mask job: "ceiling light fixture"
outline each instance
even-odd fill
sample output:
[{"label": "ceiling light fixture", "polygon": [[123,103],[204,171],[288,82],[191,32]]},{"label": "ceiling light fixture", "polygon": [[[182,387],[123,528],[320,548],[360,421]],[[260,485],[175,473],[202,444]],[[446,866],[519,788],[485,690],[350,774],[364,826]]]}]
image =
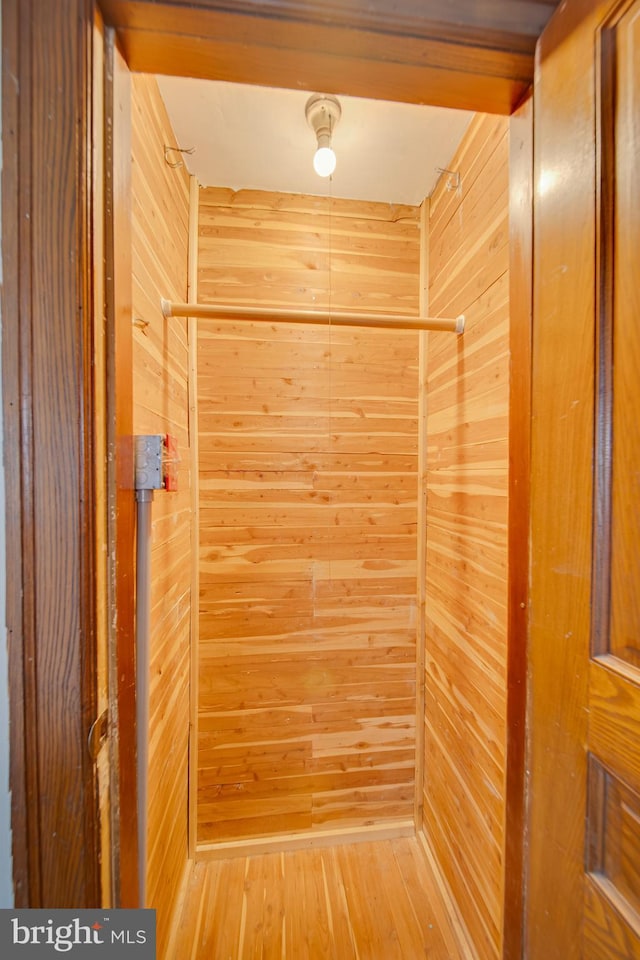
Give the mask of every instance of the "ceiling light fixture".
[{"label": "ceiling light fixture", "polygon": [[334,172],[336,165],[336,156],[331,146],[332,135],[341,116],[341,108],[337,99],[331,95],[315,94],[306,102],[305,115],[308,123],[315,132],[317,140],[317,148],[313,162],[314,169],[319,176],[328,177]]}]

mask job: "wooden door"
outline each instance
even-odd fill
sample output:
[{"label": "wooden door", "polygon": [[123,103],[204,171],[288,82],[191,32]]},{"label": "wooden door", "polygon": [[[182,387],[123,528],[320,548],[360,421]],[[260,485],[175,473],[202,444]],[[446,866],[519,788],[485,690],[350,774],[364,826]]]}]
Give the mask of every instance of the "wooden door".
[{"label": "wooden door", "polygon": [[529,852],[527,876],[527,957],[563,960],[640,957],[640,443],[638,388],[640,380],[640,298],[636,273],[640,235],[640,0],[603,3],[572,0],[557,13],[540,41],[536,77],[533,382],[531,631],[530,636]]}]

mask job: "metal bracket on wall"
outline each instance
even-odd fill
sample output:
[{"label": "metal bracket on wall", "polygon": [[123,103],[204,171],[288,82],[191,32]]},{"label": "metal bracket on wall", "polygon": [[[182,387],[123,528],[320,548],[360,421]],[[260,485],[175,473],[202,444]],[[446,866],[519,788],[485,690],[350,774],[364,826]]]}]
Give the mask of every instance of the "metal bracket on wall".
[{"label": "metal bracket on wall", "polygon": [[184,161],[180,158],[176,160],[170,159],[170,154],[174,153],[192,155],[195,151],[195,147],[189,148],[182,148],[165,145],[164,148],[164,159],[166,164],[173,169],[179,168],[184,166]]},{"label": "metal bracket on wall", "polygon": [[444,168],[436,168],[440,176],[438,182],[442,176],[447,175],[447,181],[445,186],[447,191],[451,192],[459,190],[461,186],[461,175],[459,171],[454,171]]}]

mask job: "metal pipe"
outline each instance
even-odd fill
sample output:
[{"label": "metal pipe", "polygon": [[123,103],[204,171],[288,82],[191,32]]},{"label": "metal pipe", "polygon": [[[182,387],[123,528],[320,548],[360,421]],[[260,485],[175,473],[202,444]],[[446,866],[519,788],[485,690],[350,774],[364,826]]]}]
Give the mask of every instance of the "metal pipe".
[{"label": "metal pipe", "polygon": [[149,709],[149,643],[151,600],[151,545],[153,489],[136,489],[137,513],[136,558],[136,621],[135,625],[136,645],[136,698],[138,810],[139,884],[139,908],[146,907],[147,824],[148,759]]},{"label": "metal pipe", "polygon": [[168,318],[175,317],[189,317],[203,319],[238,319],[309,324],[327,324],[338,327],[366,327],[403,330],[420,330],[452,332],[459,334],[464,332],[465,320],[464,315],[452,318],[406,317],[389,314],[357,313],[339,311],[283,309],[275,307],[262,307],[216,304],[199,304],[170,301],[162,298],[161,303],[163,315]]}]

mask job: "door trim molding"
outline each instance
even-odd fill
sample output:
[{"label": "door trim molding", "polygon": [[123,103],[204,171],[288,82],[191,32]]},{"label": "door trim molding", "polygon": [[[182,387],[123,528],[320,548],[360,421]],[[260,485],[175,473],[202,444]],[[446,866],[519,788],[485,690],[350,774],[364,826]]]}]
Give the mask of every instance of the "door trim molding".
[{"label": "door trim molding", "polygon": [[506,791],[505,830],[505,886],[503,920],[503,960],[520,960],[522,954],[525,801],[525,750],[529,556],[529,531],[531,444],[531,353],[533,285],[533,101],[531,93],[510,119],[510,184],[518,184],[518,190],[510,189],[509,207],[510,359],[509,430],[508,611]]},{"label": "door trim molding", "polygon": [[93,316],[91,217],[91,77],[93,5],[89,0],[62,0],[54,5],[32,0],[2,0],[3,81],[3,202],[2,237],[4,271],[2,297],[4,426],[7,510],[7,620],[9,656],[13,854],[15,906],[86,907],[99,903],[99,824],[95,767],[87,748],[87,733],[96,713],[95,658],[95,562],[92,494],[94,489],[92,372]]},{"label": "door trim molding", "polygon": [[110,708],[114,719],[113,740],[114,789],[112,799],[115,815],[112,820],[113,881],[115,905],[131,908],[139,906],[137,771],[136,670],[135,643],[135,553],[136,521],[134,491],[133,408],[132,266],[131,255],[131,87],[129,70],[119,49],[114,29],[107,27],[105,33],[105,302],[107,442],[108,559],[107,570],[109,618]]}]

